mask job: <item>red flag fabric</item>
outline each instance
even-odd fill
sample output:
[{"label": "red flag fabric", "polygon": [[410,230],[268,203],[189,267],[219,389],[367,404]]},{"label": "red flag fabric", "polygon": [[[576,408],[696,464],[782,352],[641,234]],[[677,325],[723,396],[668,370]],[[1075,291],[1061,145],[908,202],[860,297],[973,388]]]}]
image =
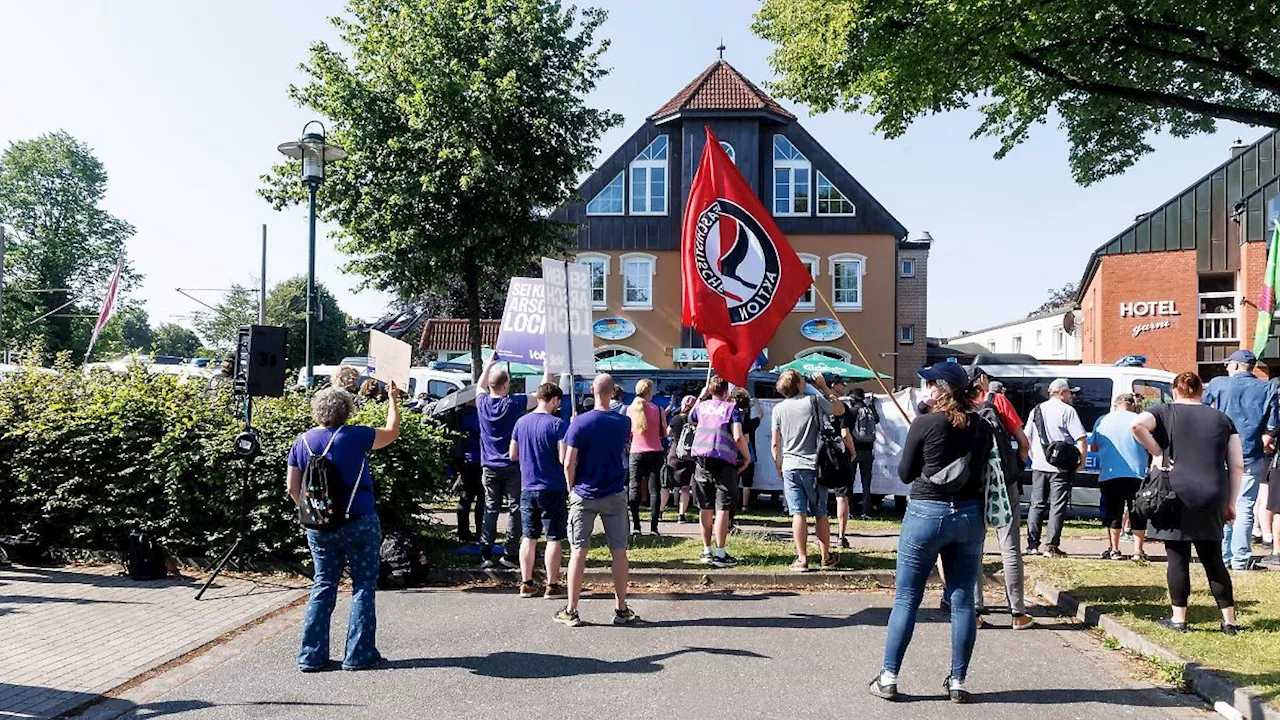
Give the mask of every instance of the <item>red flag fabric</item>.
[{"label": "red flag fabric", "polygon": [[705,338],[713,370],[738,386],[744,386],[750,367],[775,334],[778,326],[813,282],[806,268],[708,126],[703,154],[691,188],[683,222],[682,245],[682,323],[700,332]]},{"label": "red flag fabric", "polygon": [[116,268],[112,276],[97,320],[92,333],[86,353],[86,359],[88,358],[96,341],[109,319],[114,309],[119,287],[124,260],[124,253],[122,248],[119,256]]}]

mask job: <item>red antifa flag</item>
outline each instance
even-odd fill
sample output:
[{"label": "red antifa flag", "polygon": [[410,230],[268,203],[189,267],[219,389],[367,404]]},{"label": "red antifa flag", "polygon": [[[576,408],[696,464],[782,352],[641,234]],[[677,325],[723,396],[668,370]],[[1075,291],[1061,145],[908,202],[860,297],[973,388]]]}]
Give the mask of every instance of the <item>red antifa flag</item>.
[{"label": "red antifa flag", "polygon": [[708,126],[703,154],[691,188],[684,216],[682,239],[682,323],[705,336],[711,364],[716,373],[739,386],[744,386],[751,366],[774,335],[778,327],[813,281],[807,267],[803,264]]}]

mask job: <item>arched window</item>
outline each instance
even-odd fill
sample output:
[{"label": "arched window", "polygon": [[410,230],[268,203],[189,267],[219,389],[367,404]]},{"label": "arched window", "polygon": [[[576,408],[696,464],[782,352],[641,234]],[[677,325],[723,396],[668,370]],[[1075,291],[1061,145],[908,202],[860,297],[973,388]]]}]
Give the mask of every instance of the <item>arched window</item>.
[{"label": "arched window", "polygon": [[668,135],[659,135],[630,163],[630,211],[632,215],[667,215],[667,181]]},{"label": "arched window", "polygon": [[822,355],[845,362],[851,362],[851,353],[836,347],[826,346],[814,346],[802,350],[796,353],[795,359],[799,359],[814,354],[818,354]]},{"label": "arched window", "polygon": [[642,353],[629,346],[612,344],[599,346],[594,349],[594,356],[597,361],[606,359],[622,355],[630,355],[638,358],[642,358]]},{"label": "arched window", "polygon": [[719,141],[719,144],[730,160],[736,164],[736,154],[732,145],[725,141]]},{"label": "arched window", "polygon": [[619,172],[591,201],[587,203],[586,210],[587,215],[597,216],[602,215],[624,215],[624,172]]},{"label": "arched window", "polygon": [[591,279],[591,302],[594,310],[604,310],[607,306],[607,280],[610,270],[610,256],[600,253],[581,253],[576,256],[576,262],[585,265],[590,269]]},{"label": "arched window", "polygon": [[653,306],[653,278],[656,272],[656,256],[645,253],[627,253],[619,257],[623,281],[623,307],[629,309],[650,310]]},{"label": "arched window", "polygon": [[773,215],[781,216],[810,215],[810,162],[785,135],[773,135]]},{"label": "arched window", "polygon": [[863,305],[863,280],[866,270],[866,257],[852,252],[829,256],[829,271],[832,277],[832,303],[835,310],[860,311]]}]

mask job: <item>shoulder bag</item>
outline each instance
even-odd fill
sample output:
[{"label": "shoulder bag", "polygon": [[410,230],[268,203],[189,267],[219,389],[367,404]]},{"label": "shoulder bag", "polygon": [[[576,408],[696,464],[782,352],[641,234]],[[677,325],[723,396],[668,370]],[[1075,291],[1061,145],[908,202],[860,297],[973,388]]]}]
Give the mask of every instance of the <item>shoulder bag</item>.
[{"label": "shoulder bag", "polygon": [[1160,465],[1151,468],[1141,484],[1133,503],[1133,512],[1159,528],[1172,529],[1179,524],[1182,505],[1172,488],[1170,476],[1173,459],[1173,449],[1174,423],[1176,415],[1174,404],[1168,404],[1169,426],[1167,430],[1168,447],[1164,449]]},{"label": "shoulder bag", "polygon": [[1041,406],[1037,405],[1033,412],[1033,419],[1046,462],[1061,471],[1072,471],[1078,468],[1081,458],[1079,449],[1077,445],[1061,440],[1049,442],[1043,417]]},{"label": "shoulder bag", "polygon": [[817,397],[811,399],[811,407],[815,422],[818,424],[818,431],[816,472],[818,485],[825,488],[832,489],[844,487],[850,484],[850,464],[848,455],[839,434],[828,428],[819,411]]}]

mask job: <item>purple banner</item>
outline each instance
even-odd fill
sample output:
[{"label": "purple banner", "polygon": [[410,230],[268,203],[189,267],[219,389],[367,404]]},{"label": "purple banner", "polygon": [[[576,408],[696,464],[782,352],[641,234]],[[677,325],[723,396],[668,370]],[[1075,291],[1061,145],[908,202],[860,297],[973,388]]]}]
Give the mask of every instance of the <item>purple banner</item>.
[{"label": "purple banner", "polygon": [[510,279],[509,287],[498,338],[494,352],[499,360],[541,366],[545,358],[545,284],[541,278],[517,278]]}]

